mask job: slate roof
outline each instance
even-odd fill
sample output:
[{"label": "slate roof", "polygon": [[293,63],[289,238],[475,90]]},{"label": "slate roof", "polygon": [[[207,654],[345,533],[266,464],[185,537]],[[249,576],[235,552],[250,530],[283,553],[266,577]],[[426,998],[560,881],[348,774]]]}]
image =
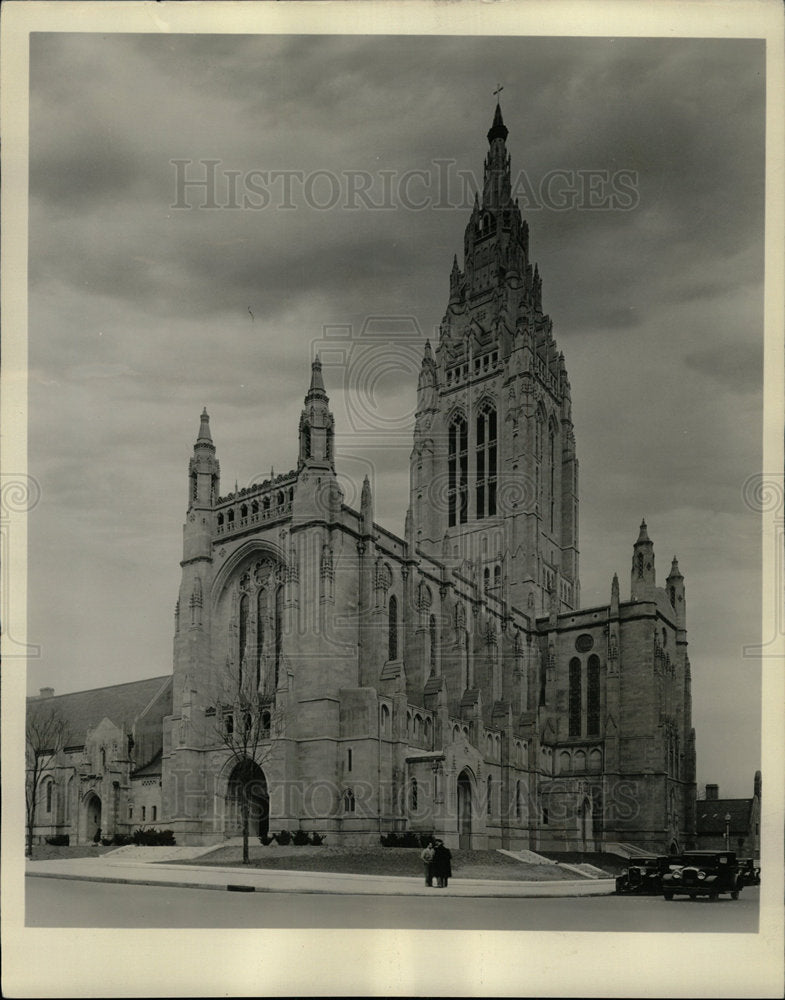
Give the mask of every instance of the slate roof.
[{"label": "slate roof", "polygon": [[131,777],[135,778],[151,776],[156,777],[160,777],[162,773],[162,752],[158,752],[148,764],[132,773]]},{"label": "slate roof", "polygon": [[750,830],[752,803],[751,797],[743,799],[718,799],[697,801],[696,806],[697,831],[698,835],[725,835],[725,817],[727,813],[731,816],[730,825],[730,833],[746,833]]},{"label": "slate roof", "polygon": [[28,698],[28,709],[40,706],[45,710],[51,706],[57,710],[66,721],[69,731],[64,745],[83,746],[88,729],[93,729],[106,717],[118,727],[124,726],[129,733],[134,722],[155,697],[162,691],[167,683],[171,684],[172,674],[148,679],[45,698]]}]

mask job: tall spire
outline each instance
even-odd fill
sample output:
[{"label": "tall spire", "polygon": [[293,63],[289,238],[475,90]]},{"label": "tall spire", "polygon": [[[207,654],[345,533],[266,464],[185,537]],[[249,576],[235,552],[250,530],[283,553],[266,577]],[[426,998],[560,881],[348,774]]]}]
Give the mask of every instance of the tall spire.
[{"label": "tall spire", "polygon": [[499,210],[512,207],[510,168],[510,158],[506,146],[508,130],[503,121],[500,105],[497,102],[493,123],[487,134],[490,148],[485,160],[482,205],[483,209]]}]

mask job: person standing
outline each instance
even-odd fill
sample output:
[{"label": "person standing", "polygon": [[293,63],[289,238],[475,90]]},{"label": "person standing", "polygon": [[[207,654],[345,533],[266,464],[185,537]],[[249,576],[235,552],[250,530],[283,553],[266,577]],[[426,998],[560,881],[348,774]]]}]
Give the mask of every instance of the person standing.
[{"label": "person standing", "polygon": [[432,873],[436,878],[437,887],[446,887],[452,874],[451,869],[451,852],[440,839],[435,841],[434,856],[432,867]]},{"label": "person standing", "polygon": [[425,885],[432,888],[433,882],[433,864],[435,851],[433,840],[430,840],[420,855],[425,867]]}]

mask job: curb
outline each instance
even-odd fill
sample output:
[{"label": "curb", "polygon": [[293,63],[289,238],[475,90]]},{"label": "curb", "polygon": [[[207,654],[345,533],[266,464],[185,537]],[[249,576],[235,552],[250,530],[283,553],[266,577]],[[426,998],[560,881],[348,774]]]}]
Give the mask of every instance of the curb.
[{"label": "curb", "polygon": [[438,897],[423,893],[414,893],[410,891],[396,890],[382,892],[356,891],[349,889],[269,887],[235,883],[198,882],[136,878],[112,876],[63,873],[33,872],[27,871],[24,876],[31,878],[44,878],[130,885],[158,886],[172,888],[206,889],[219,891],[252,892],[286,894],[353,895],[411,897],[415,895],[429,896],[429,898],[443,898],[447,896],[466,898],[504,898],[508,899],[531,898],[584,898],[612,895],[614,891],[546,893],[530,892],[517,894],[503,893],[496,893],[492,891],[468,892],[456,891],[457,887],[452,891],[448,889]]}]

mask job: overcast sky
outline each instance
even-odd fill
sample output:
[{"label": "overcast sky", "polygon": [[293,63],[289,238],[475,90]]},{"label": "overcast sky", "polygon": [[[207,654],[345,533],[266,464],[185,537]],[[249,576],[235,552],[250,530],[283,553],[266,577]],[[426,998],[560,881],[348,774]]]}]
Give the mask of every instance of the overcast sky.
[{"label": "overcast sky", "polygon": [[[661,585],[676,554],[686,581],[699,783],[718,782],[722,796],[749,796],[759,759],[760,663],[742,650],[760,640],[760,517],[745,499],[745,483],[761,469],[764,140],[764,46],[756,41],[637,39],[40,34],[31,43],[30,159],[29,472],[40,482],[41,498],[29,521],[29,637],[42,655],[29,669],[29,690],[50,684],[58,693],[169,673],[189,457],[206,405],[222,470],[222,492],[296,465],[298,420],[314,350],[320,349],[336,424],[338,467],[350,505],[367,471],[375,487],[376,519],[397,533],[403,529],[418,357],[445,311],[453,253],[461,254],[474,176],[479,179],[499,81],[513,171],[543,282],[543,300],[570,375],[580,469],[582,605],[607,604],[614,571],[627,599],[632,548],[645,515]],[[580,188],[595,169],[616,177],[629,193],[612,204]],[[177,171],[204,178],[206,160],[215,160],[214,209],[203,208],[205,189],[177,189]],[[269,171],[292,171],[289,198]],[[391,331],[370,353],[366,337]],[[331,331],[342,352],[319,346]]]}]

